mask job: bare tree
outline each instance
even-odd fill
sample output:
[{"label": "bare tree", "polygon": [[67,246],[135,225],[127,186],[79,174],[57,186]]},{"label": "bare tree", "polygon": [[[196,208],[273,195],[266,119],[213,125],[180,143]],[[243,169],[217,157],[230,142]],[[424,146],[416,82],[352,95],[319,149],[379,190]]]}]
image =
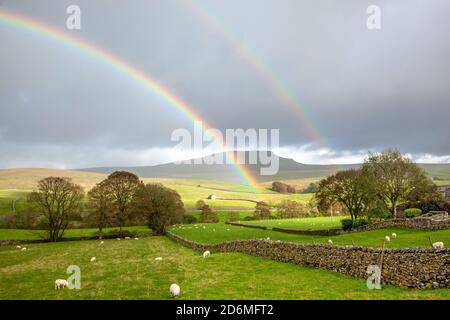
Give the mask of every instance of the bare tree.
[{"label": "bare tree", "polygon": [[136,192],[143,184],[135,174],[124,171],[115,171],[106,178],[103,182],[105,186],[108,199],[111,201],[111,208],[118,223],[119,227],[119,234],[122,235],[122,229],[130,219],[133,207],[132,206],[133,200]]},{"label": "bare tree", "polygon": [[69,223],[69,216],[81,209],[84,193],[82,187],[72,182],[71,178],[59,177],[48,177],[39,181],[37,191],[32,192],[28,197],[28,201],[40,211],[44,218],[44,223],[47,227],[48,237],[50,241],[55,242],[61,239]]},{"label": "bare tree", "polygon": [[91,220],[92,219],[99,229],[99,239],[102,239],[103,235],[103,228],[105,228],[112,219],[112,210],[111,206],[112,200],[111,195],[108,191],[107,184],[104,180],[94,186],[88,193],[89,203],[88,201],[88,206],[90,214],[89,216]]}]

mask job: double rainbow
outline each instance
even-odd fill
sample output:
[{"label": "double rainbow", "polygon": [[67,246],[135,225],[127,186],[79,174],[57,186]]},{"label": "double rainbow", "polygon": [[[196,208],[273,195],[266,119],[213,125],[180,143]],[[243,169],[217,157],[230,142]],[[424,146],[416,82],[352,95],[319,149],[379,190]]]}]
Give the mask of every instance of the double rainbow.
[{"label": "double rainbow", "polygon": [[221,139],[213,134],[214,130],[210,130],[206,132],[211,127],[199,116],[194,112],[193,108],[162,85],[149,75],[145,74],[120,58],[104,50],[76,37],[63,32],[51,26],[25,16],[4,10],[0,10],[0,23],[11,27],[23,30],[51,39],[76,49],[100,61],[109,65],[119,72],[138,82],[165,100],[169,105],[177,110],[194,122],[199,121],[203,122],[203,130],[227,155],[230,159],[234,159],[233,164],[236,170],[246,183],[251,187],[254,193],[257,182],[251,171],[243,164],[236,160],[233,150],[228,150]]}]

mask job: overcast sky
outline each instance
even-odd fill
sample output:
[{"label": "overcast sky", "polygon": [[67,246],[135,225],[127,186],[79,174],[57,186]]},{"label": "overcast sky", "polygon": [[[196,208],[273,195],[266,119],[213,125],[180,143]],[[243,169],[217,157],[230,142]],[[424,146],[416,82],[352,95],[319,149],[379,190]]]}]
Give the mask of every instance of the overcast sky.
[{"label": "overcast sky", "polygon": [[[379,151],[389,147],[398,148],[418,161],[435,162],[450,162],[450,39],[448,35],[450,4],[449,0],[317,0],[313,1],[293,0],[141,0],[103,0],[69,1],[0,0],[0,10],[6,10],[38,20],[113,54],[163,84],[188,104],[212,126],[221,130],[241,128],[280,128],[280,154],[306,163],[341,163],[361,161],[367,151]],[[181,127],[192,131],[191,121],[156,94],[116,69],[78,50],[42,36],[10,26],[0,21],[0,167],[51,167],[72,168],[120,165],[147,165],[182,159],[198,153],[179,153],[170,139],[172,131]],[[71,3],[81,7],[81,30],[66,30],[66,9]],[[368,30],[366,9],[371,3],[381,8],[381,30]],[[275,83],[297,100],[297,112],[289,107],[274,87]],[[259,61],[272,78],[268,80],[253,61]],[[303,119],[306,114],[308,125],[320,134],[311,134]]]}]

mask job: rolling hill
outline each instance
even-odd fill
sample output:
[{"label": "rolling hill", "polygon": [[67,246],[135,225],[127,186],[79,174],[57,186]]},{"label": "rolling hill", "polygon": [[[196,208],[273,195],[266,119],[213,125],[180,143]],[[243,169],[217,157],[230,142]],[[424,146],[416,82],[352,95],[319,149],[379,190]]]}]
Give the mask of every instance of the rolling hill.
[{"label": "rolling hill", "polygon": [[[199,179],[232,182],[239,182],[241,180],[234,166],[229,164],[217,164],[211,165],[205,164],[204,158],[202,158],[201,164],[178,164],[172,163],[150,166],[120,167],[103,167],[79,169],[81,171],[96,173],[108,174],[116,170],[124,170],[132,172],[141,177],[146,178],[170,178],[193,179]],[[257,164],[247,166],[254,176],[262,183],[277,180],[301,180],[305,179],[312,180],[316,180],[334,173],[341,170],[360,167],[360,164],[332,165],[321,165],[303,164],[287,158],[279,157],[279,172],[275,175],[260,176],[260,171],[261,165]],[[435,177],[444,180],[450,180],[450,164],[419,164],[431,177]],[[217,154],[214,156],[223,157],[223,154]],[[245,157],[249,158],[249,152],[247,152]]]}]

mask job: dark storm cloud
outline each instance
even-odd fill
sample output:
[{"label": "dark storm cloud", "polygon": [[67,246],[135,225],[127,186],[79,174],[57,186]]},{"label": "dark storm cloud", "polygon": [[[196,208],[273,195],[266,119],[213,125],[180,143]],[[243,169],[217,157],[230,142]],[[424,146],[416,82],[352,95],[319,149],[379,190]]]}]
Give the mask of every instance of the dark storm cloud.
[{"label": "dark storm cloud", "polygon": [[[31,1],[19,0],[0,2],[2,8],[33,17],[90,42],[122,58],[143,72],[151,75],[191,105],[200,116],[216,128],[280,128],[281,146],[292,150],[315,142],[303,125],[303,120],[287,107],[259,71],[239,54],[241,48],[234,46],[240,42],[252,52],[250,60],[261,59],[271,73],[299,102],[299,108],[310,116],[312,126],[318,129],[334,154],[345,155],[350,159],[363,150],[379,150],[390,146],[412,154],[450,155],[450,125],[450,94],[447,87],[450,82],[450,41],[445,32],[450,29],[449,2],[444,0],[419,1],[356,0],[336,1],[258,0],[196,1],[236,42],[229,43],[219,30],[201,19],[186,0],[142,1]],[[169,134],[178,127],[191,128],[190,121],[159,97],[129,77],[77,50],[37,35],[0,24],[0,166],[30,165],[39,164],[76,167],[93,165],[130,164],[162,161],[153,151],[173,147]],[[78,31],[65,30],[66,7],[77,3],[82,9],[82,29]],[[366,9],[372,3],[382,8],[382,30],[370,32],[366,27]],[[24,155],[33,148],[34,157]]]}]

